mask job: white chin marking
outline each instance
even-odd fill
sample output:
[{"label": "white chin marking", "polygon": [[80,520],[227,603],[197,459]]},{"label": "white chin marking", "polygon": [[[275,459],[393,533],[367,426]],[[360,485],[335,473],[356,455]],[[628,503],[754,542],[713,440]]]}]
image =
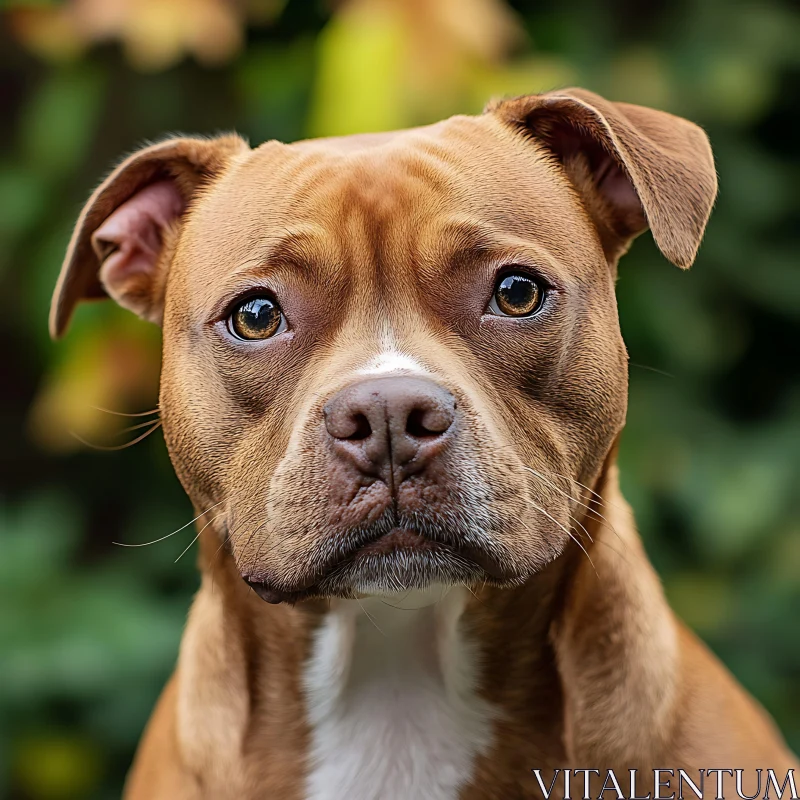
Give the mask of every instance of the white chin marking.
[{"label": "white chin marking", "polygon": [[438,587],[386,597],[365,597],[359,600],[333,600],[327,616],[315,634],[311,654],[304,671],[304,685],[312,734],[310,766],[305,797],[309,800],[412,800],[456,800],[462,787],[471,780],[476,758],[490,747],[495,710],[476,693],[478,652],[460,626],[467,591],[461,587]]},{"label": "white chin marking", "polygon": [[457,596],[461,590],[443,586],[439,584],[433,584],[426,588],[387,592],[364,592],[369,596],[392,606],[396,609],[413,611],[435,605],[443,601],[446,595],[451,591],[455,591]]},{"label": "white chin marking", "polygon": [[424,374],[429,374],[423,365],[411,357],[401,352],[394,350],[390,350],[382,353],[375,357],[362,368],[358,370],[358,375],[374,375],[399,372],[405,373]]}]

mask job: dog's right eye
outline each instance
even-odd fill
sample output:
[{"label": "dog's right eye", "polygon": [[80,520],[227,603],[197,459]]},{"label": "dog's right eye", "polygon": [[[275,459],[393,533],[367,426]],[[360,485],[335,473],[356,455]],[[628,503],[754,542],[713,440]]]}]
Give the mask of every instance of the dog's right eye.
[{"label": "dog's right eye", "polygon": [[500,276],[495,285],[495,291],[487,309],[488,313],[499,316],[512,317],[528,317],[534,314],[542,307],[545,296],[545,290],[539,281],[524,272],[509,272]]},{"label": "dog's right eye", "polygon": [[286,328],[286,321],[278,303],[268,297],[259,296],[249,298],[235,307],[228,319],[228,328],[235,337],[244,340],[260,340],[272,337]]}]

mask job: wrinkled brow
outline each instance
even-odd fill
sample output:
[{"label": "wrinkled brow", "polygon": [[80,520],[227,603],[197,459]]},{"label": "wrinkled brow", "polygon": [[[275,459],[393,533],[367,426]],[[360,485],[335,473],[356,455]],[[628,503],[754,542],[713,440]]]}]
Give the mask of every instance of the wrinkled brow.
[{"label": "wrinkled brow", "polygon": [[242,264],[230,271],[229,278],[258,277],[268,274],[276,269],[297,269],[307,273],[317,271],[336,262],[340,257],[337,244],[330,235],[326,235],[324,229],[320,226],[309,223],[287,227],[272,234],[259,237],[253,244],[252,255]]},{"label": "wrinkled brow", "polygon": [[540,244],[529,239],[518,236],[483,220],[473,220],[465,217],[446,220],[441,224],[430,228],[420,246],[428,262],[444,264],[455,270],[472,268],[476,263],[518,257],[526,261],[535,261],[544,265],[549,264],[553,258]]}]

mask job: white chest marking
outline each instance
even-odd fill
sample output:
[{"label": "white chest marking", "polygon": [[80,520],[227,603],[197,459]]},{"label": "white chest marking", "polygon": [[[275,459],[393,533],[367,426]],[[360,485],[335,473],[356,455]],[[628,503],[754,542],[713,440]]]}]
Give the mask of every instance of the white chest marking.
[{"label": "white chest marking", "polygon": [[437,603],[444,590],[438,587],[408,597],[336,601],[317,635],[304,678],[312,735],[312,745],[307,790],[307,800],[456,800],[459,788],[471,778],[475,757],[487,749],[491,738],[493,711],[475,692],[477,652],[459,630],[465,590],[454,587]]}]

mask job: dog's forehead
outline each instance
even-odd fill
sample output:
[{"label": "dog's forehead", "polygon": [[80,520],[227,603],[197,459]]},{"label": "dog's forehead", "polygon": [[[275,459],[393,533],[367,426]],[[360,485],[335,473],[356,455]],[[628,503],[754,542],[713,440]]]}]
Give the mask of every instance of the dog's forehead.
[{"label": "dog's forehead", "polygon": [[391,253],[435,244],[448,231],[472,231],[481,241],[518,239],[532,241],[571,262],[570,249],[582,254],[596,245],[591,228],[570,185],[547,152],[490,116],[455,117],[430,126],[394,132],[302,141],[291,144],[268,142],[254,150],[234,166],[195,207],[183,242],[195,252],[189,259],[195,269],[200,262],[206,264],[201,281],[268,256],[277,241],[283,245],[297,240],[307,252],[324,250],[332,263],[359,263]]}]

